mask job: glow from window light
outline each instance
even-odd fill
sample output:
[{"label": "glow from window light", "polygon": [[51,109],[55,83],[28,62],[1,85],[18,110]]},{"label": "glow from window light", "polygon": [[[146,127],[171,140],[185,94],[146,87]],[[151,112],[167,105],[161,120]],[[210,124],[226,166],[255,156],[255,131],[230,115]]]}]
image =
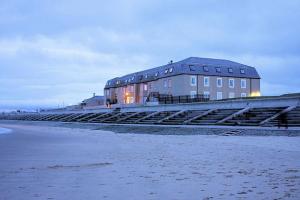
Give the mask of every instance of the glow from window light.
[{"label": "glow from window light", "polygon": [[249,95],[252,97],[257,97],[261,96],[261,93],[258,91],[254,91],[256,92],[253,92]]}]

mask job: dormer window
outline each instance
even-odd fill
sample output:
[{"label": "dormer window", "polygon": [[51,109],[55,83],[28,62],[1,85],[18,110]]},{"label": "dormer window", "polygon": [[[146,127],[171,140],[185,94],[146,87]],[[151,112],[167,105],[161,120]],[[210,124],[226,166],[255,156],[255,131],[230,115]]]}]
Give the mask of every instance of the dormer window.
[{"label": "dormer window", "polygon": [[146,74],[145,76],[146,80],[148,78],[148,74]]},{"label": "dormer window", "polygon": [[167,74],[168,73],[168,69],[165,69],[164,73]]},{"label": "dormer window", "polygon": [[196,71],[195,66],[193,65],[189,65],[190,72],[191,71]]},{"label": "dormer window", "polygon": [[203,70],[204,72],[208,72],[209,70],[207,66],[203,66]]},{"label": "dormer window", "polygon": [[216,67],[216,72],[221,73],[221,68],[220,67]]},{"label": "dormer window", "polygon": [[133,81],[135,77],[134,76],[130,79]]},{"label": "dormer window", "polygon": [[172,73],[173,71],[173,67],[169,69],[169,72]]},{"label": "dormer window", "polygon": [[156,72],[155,75],[156,78],[159,74],[159,72]]},{"label": "dormer window", "polygon": [[240,69],[240,73],[243,74],[245,74],[245,69]]},{"label": "dormer window", "polygon": [[232,68],[228,68],[228,72],[231,73],[233,73],[233,69]]}]

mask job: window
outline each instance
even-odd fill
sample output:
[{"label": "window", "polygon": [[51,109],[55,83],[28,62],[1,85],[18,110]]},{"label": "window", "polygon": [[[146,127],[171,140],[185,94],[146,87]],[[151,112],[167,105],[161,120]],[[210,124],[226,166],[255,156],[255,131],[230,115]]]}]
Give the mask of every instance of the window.
[{"label": "window", "polygon": [[245,69],[241,68],[240,71],[241,74],[245,74]]},{"label": "window", "polygon": [[222,96],[222,92],[217,92],[217,100],[221,100],[223,97]]},{"label": "window", "polygon": [[244,98],[242,97],[247,97],[247,94],[245,93],[241,93],[241,97]]},{"label": "window", "polygon": [[169,72],[172,73],[173,71],[173,67],[169,69]]},{"label": "window", "polygon": [[190,72],[191,71],[196,71],[195,66],[193,65],[189,65]]},{"label": "window", "polygon": [[229,79],[229,88],[234,88],[234,79]]},{"label": "window", "polygon": [[134,76],[130,79],[133,81],[135,77]]},{"label": "window", "polygon": [[165,72],[163,73],[167,74],[168,73],[168,69],[165,69]]},{"label": "window", "polygon": [[159,74],[159,72],[156,72],[155,75],[156,78]]},{"label": "window", "polygon": [[147,91],[148,89],[148,88],[147,84],[144,84],[144,91]]},{"label": "window", "polygon": [[147,79],[148,78],[148,74],[145,74],[145,78]]},{"label": "window", "polygon": [[164,87],[167,88],[167,80],[164,80]]},{"label": "window", "polygon": [[222,87],[222,78],[217,78],[217,87]]},{"label": "window", "polygon": [[209,77],[204,77],[204,85],[205,87],[209,87]]},{"label": "window", "polygon": [[195,98],[197,93],[196,91],[190,91],[190,94],[191,98]]},{"label": "window", "polygon": [[207,66],[204,66],[203,69],[204,72],[208,72],[209,70]]},{"label": "window", "polygon": [[230,92],[229,94],[229,98],[235,98],[235,93],[234,92]]},{"label": "window", "polygon": [[241,88],[246,88],[246,79],[241,79]]},{"label": "window", "polygon": [[197,77],[195,76],[190,76],[190,85],[192,86],[196,86],[197,84]]},{"label": "window", "polygon": [[168,79],[168,86],[169,88],[172,87],[172,80],[170,79]]},{"label": "window", "polygon": [[208,91],[204,91],[204,98],[210,98],[210,92]]},{"label": "window", "polygon": [[232,68],[228,68],[228,72],[231,73],[233,73],[233,69]]},{"label": "window", "polygon": [[221,68],[220,67],[216,67],[216,72],[221,73]]}]

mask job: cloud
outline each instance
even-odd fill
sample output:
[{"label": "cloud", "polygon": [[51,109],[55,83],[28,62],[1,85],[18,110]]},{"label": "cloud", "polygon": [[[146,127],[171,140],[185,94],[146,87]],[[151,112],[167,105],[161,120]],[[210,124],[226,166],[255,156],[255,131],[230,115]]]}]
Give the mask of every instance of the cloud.
[{"label": "cloud", "polygon": [[222,58],[231,60],[257,67],[262,79],[262,93],[266,95],[277,95],[288,92],[299,92],[300,48],[300,25],[298,21],[300,14],[298,10],[300,2],[296,0],[284,1],[239,1],[235,0],[225,1],[212,0],[206,1],[200,1],[192,0],[175,2],[171,0],[162,1],[156,0],[149,1],[125,0],[106,2],[91,0],[84,1],[52,0],[39,1],[5,0],[0,2],[0,23],[1,27],[0,38],[0,103],[5,106],[10,102],[22,105],[37,104],[46,105],[57,105],[56,99],[70,103],[78,102],[95,92],[101,95],[105,82],[110,78],[161,65],[171,60],[177,61],[192,56]]}]

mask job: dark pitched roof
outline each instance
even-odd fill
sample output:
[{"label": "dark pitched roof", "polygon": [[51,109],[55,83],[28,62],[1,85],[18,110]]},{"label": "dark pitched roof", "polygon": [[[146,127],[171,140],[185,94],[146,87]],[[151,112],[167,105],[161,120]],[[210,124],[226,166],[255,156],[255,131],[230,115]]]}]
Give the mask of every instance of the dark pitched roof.
[{"label": "dark pitched roof", "polygon": [[155,80],[162,78],[167,77],[183,74],[197,75],[220,76],[234,77],[247,78],[255,78],[259,79],[260,77],[255,68],[246,65],[231,61],[227,60],[207,58],[191,57],[183,60],[158,67],[130,74],[120,77],[115,78],[108,81],[105,88],[110,88],[122,86],[137,83],[147,82]]},{"label": "dark pitched roof", "polygon": [[104,96],[93,96],[93,97],[83,100],[82,103],[88,103],[98,101],[103,101],[104,100]]}]

